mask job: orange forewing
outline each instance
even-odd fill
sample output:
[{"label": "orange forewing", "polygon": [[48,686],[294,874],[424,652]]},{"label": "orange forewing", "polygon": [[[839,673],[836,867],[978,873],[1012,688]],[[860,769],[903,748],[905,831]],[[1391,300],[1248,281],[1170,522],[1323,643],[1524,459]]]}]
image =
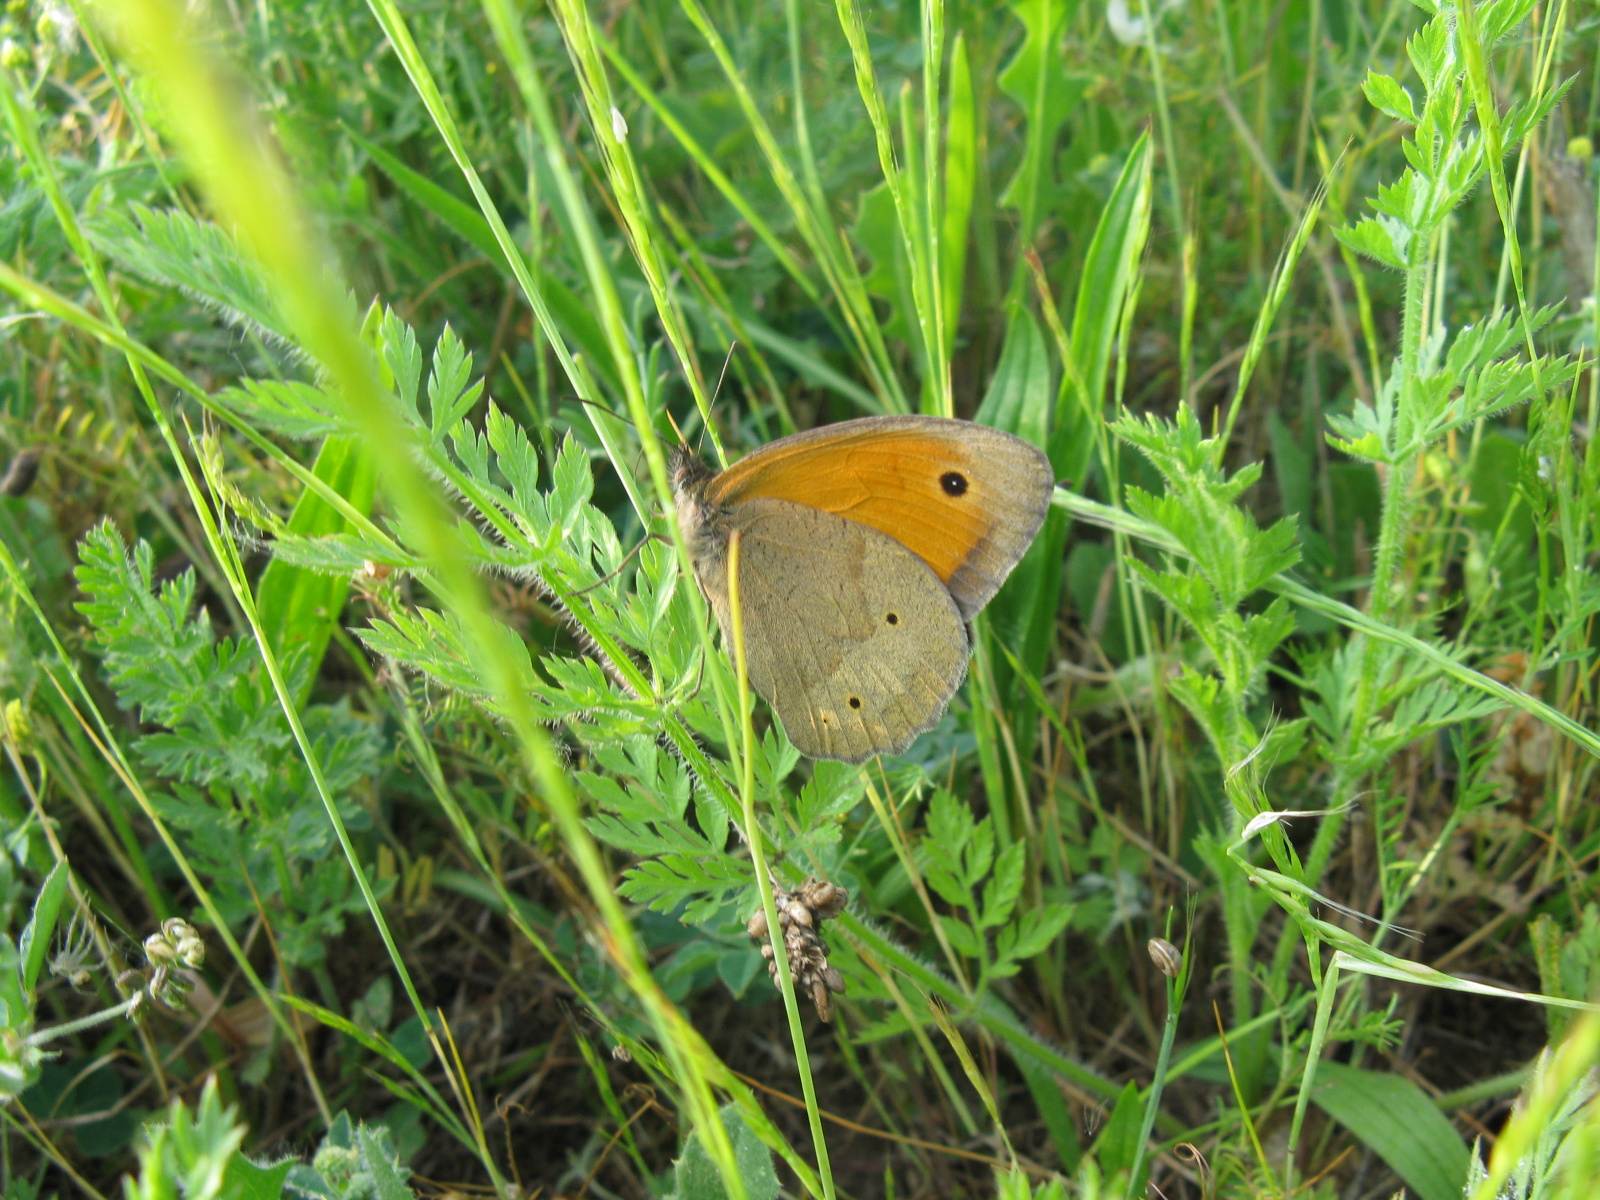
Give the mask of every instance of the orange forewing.
[{"label": "orange forewing", "polygon": [[[935,435],[922,430],[880,429],[805,438],[803,442],[757,450],[712,480],[707,498],[722,505],[760,497],[784,499],[835,514],[882,531],[919,556],[946,585],[996,524],[991,511],[1003,501],[999,495],[987,494],[972,451],[959,438]],[[946,494],[941,479],[950,472],[959,472],[967,489],[958,502]]]}]

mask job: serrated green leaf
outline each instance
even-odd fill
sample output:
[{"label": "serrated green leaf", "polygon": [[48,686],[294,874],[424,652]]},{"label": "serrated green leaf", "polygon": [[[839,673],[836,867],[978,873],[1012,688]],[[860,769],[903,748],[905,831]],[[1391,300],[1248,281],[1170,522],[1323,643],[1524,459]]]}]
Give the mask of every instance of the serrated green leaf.
[{"label": "serrated green leaf", "polygon": [[983,890],[982,910],[978,925],[983,928],[992,928],[1005,924],[1010,918],[1021,891],[1026,857],[1026,845],[1020,840],[1009,845],[996,860],[993,873]]},{"label": "serrated green leaf", "polygon": [[406,1185],[401,1171],[389,1153],[370,1129],[363,1125],[358,1131],[358,1141],[363,1165],[373,1182],[377,1200],[413,1200],[412,1192]]},{"label": "serrated green leaf", "polygon": [[959,953],[968,958],[977,959],[982,955],[982,945],[978,935],[964,922],[954,917],[944,917],[941,922],[943,930],[952,947]]},{"label": "serrated green leaf", "polygon": [[1411,94],[1391,76],[1370,69],[1363,84],[1363,91],[1370,103],[1390,117],[1415,124],[1418,120]]},{"label": "serrated green leaf", "polygon": [[1010,955],[1020,961],[1025,961],[1044,951],[1065,929],[1075,910],[1075,905],[1052,903],[1026,913],[1019,919],[1016,928],[1016,939],[1010,948]]},{"label": "serrated green leaf", "polygon": [[275,344],[301,353],[289,323],[280,312],[260,269],[221,227],[178,210],[153,209],[134,203],[123,213],[107,206],[83,224],[85,233],[95,248],[133,275],[183,292],[232,324],[246,326]]},{"label": "serrated green leaf", "polygon": [[307,440],[351,431],[343,404],[316,385],[296,381],[247,378],[213,395],[215,402],[251,425],[294,439]]},{"label": "serrated green leaf", "polygon": [[1382,218],[1362,218],[1353,225],[1335,228],[1335,236],[1345,245],[1356,252],[1397,270],[1405,270],[1407,266],[1406,250],[1411,240],[1411,233],[1392,218],[1386,216]]},{"label": "serrated green leaf", "polygon": [[483,387],[482,380],[470,385],[472,357],[447,323],[436,344],[427,386],[431,435],[436,442],[454,430],[481,395]]},{"label": "serrated green leaf", "polygon": [[1390,461],[1381,441],[1375,433],[1368,433],[1355,440],[1346,440],[1331,434],[1327,435],[1328,444],[1351,456],[1378,463],[1386,463]]}]

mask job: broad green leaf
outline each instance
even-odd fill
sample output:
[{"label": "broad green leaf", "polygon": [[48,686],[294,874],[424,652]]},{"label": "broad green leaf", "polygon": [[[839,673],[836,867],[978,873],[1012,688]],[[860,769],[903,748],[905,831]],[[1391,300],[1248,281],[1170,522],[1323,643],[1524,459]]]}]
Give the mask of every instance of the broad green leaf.
[{"label": "broad green leaf", "polygon": [[[1124,1087],[1106,1124],[1094,1144],[1095,1156],[1101,1170],[1108,1178],[1131,1168],[1137,1153],[1138,1134],[1142,1123],[1143,1111],[1139,1088],[1135,1082],[1129,1081]],[[1136,1190],[1130,1189],[1130,1194],[1141,1194]]]},{"label": "broad green leaf", "polygon": [[1020,237],[1025,244],[1033,240],[1045,196],[1051,185],[1052,152],[1061,128],[1082,96],[1087,81],[1068,75],[1058,44],[1059,29],[1077,5],[1066,0],[1022,0],[1009,6],[1026,31],[1021,47],[998,77],[999,88],[1022,108],[1026,116],[1026,131],[1021,164],[999,200],[1000,204],[1020,210]]},{"label": "broad green leaf", "polygon": [[[1053,371],[1043,335],[1029,310],[1019,305],[1013,308],[1000,360],[974,420],[1014,433],[1042,449],[1049,445],[1051,412],[1054,402]],[[989,606],[987,619],[1005,644],[1012,644],[1017,634],[1027,629],[1037,606],[1058,604],[1060,572],[1047,569],[1043,551],[1038,549],[1042,535]],[[1053,514],[1047,517],[1046,530],[1058,525],[1065,529],[1065,520]]]},{"label": "broad green leaf", "polygon": [[22,959],[21,977],[24,993],[31,993],[34,989],[48,952],[62,905],[65,901],[70,880],[69,869],[65,862],[58,862],[47,877],[36,898],[31,918],[20,935],[19,946]]},{"label": "broad green leaf", "polygon": [[[7,934],[0,930],[0,1028],[22,1033],[33,1011],[29,992],[21,986],[21,957],[15,945]],[[0,1098],[9,1098],[31,1081],[20,1068],[21,1056],[9,1061],[5,1047],[0,1044]]]},{"label": "broad green leaf", "polygon": [[[281,655],[297,647],[305,647],[307,673],[298,699],[305,702],[348,594],[349,582],[345,577],[310,570],[275,559],[264,570],[258,584],[256,598],[263,629],[275,653]],[[357,512],[370,513],[375,496],[376,476],[373,463],[354,436],[340,435],[325,439],[312,472],[351,504]],[[308,489],[301,494],[288,521],[288,533],[317,538],[355,532],[349,521],[327,501]]]},{"label": "broad green leaf", "polygon": [[219,1200],[279,1200],[283,1193],[284,1183],[290,1171],[298,1164],[291,1158],[271,1165],[258,1165],[236,1151],[229,1163]]},{"label": "broad green leaf", "polygon": [[[1099,219],[1085,259],[1074,306],[1069,343],[1074,368],[1063,373],[1046,449],[1057,478],[1081,490],[1103,434],[1104,407],[1116,332],[1124,302],[1135,283],[1148,232],[1151,206],[1151,144],[1146,133],[1133,147]],[[992,617],[1025,669],[1042,678],[1047,673],[1047,659],[1056,628],[1069,523],[1064,514],[1054,510],[1013,575],[1014,583],[997,598],[1002,604]],[[1037,723],[1027,720],[1026,700],[1010,688],[1019,753],[1028,753]]]},{"label": "broad green leaf", "polygon": [[916,310],[910,269],[891,191],[886,183],[880,183],[861,195],[857,205],[857,219],[852,231],[853,237],[871,260],[873,268],[863,277],[863,283],[869,293],[886,301],[890,314],[880,325],[885,336],[911,342],[914,359],[920,359],[920,335],[916,322]]},{"label": "broad green leaf", "polygon": [[1469,1151],[1457,1131],[1416,1083],[1400,1075],[1361,1069],[1338,1063],[1319,1061],[1312,1100],[1374,1151],[1416,1192],[1420,1200],[1459,1200],[1468,1169]]},{"label": "broad green leaf", "polygon": [[[1135,143],[1105,205],[1086,255],[1073,310],[1069,341],[1077,371],[1068,372],[1060,395],[1049,451],[1057,476],[1081,488],[1095,444],[1093,424],[1102,419],[1117,329],[1124,301],[1135,281],[1148,234],[1152,199],[1152,151],[1148,132]],[[1082,396],[1070,384],[1074,378],[1083,382]]]},{"label": "broad green leaf", "polygon": [[1082,1150],[1077,1134],[1077,1125],[1060,1088],[1052,1074],[1026,1055],[1014,1053],[1013,1060],[1023,1076],[1040,1117],[1048,1133],[1064,1172],[1070,1173],[1076,1169]]},{"label": "broad green leaf", "polygon": [[1036,321],[1026,308],[1019,306],[1013,309],[1001,355],[988,389],[975,417],[975,421],[1013,433],[1042,449],[1048,444],[1049,426],[1053,401],[1053,371],[1043,335]]},{"label": "broad green leaf", "polygon": [[[723,1107],[719,1114],[733,1146],[735,1158],[748,1200],[773,1200],[778,1194],[779,1186],[770,1151],[755,1136],[734,1103]],[[668,1200],[723,1200],[727,1195],[716,1165],[702,1146],[698,1135],[687,1138],[683,1156],[674,1165],[675,1190]]]}]

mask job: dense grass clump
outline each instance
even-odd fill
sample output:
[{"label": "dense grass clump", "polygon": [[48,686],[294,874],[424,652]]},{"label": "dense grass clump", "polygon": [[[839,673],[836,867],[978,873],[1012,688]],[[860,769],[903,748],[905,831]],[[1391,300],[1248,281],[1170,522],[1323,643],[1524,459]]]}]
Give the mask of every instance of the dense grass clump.
[{"label": "dense grass clump", "polygon": [[[1594,17],[1538,0],[815,4],[395,4],[16,1],[0,20],[0,288],[0,1167],[5,1197],[349,1198],[492,1190],[507,1196],[770,1197],[1589,1197],[1600,1174],[1600,1022],[1595,614],[1600,613]],[[1032,441],[1060,481],[1042,533],[974,628],[970,677],[945,718],[901,757],[858,766],[803,760],[736,671],[689,571],[666,470],[679,431],[720,465],[787,431],[896,411],[972,418]]]}]

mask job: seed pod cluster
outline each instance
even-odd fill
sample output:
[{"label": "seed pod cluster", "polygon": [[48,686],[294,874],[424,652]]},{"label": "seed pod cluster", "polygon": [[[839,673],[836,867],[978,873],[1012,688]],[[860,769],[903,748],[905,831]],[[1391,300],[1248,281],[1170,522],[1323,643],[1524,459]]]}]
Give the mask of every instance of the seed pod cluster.
[{"label": "seed pod cluster", "polygon": [[[848,892],[832,883],[812,877],[792,892],[774,885],[774,899],[791,973],[797,985],[809,993],[820,1017],[827,1022],[832,1018],[831,994],[844,994],[843,976],[828,961],[828,948],[816,931],[822,922],[838,915],[848,902]],[[759,943],[773,981],[777,982],[778,974],[764,908],[758,908],[747,923],[747,933]]]},{"label": "seed pod cluster", "polygon": [[[195,985],[180,969],[198,970],[205,958],[205,944],[191,924],[179,918],[171,918],[163,922],[161,930],[145,938],[144,947],[151,968],[146,989],[149,994],[169,1008],[182,1009]],[[118,982],[128,985],[140,977],[140,972],[125,972]]]}]

